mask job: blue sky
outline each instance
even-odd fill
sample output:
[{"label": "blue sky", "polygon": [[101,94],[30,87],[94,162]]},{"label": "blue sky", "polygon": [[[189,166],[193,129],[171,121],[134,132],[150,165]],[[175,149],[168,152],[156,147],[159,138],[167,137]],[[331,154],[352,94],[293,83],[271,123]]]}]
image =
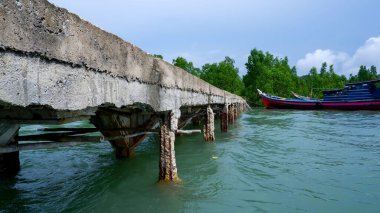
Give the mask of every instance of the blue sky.
[{"label": "blue sky", "polygon": [[312,66],[319,66],[324,61],[334,65],[337,73],[344,74],[355,73],[360,65],[376,65],[380,71],[380,15],[378,11],[380,7],[380,1],[372,0],[287,0],[233,0],[122,0],[48,0],[56,5],[65,8],[97,26],[116,35],[138,46],[151,54],[162,54],[166,61],[170,62],[178,56],[184,57],[200,67],[204,64],[218,62],[229,56],[235,59],[241,75],[246,74],[245,64],[251,49],[255,48],[272,53],[280,57],[288,56],[291,65],[296,65],[299,75],[306,74]]}]

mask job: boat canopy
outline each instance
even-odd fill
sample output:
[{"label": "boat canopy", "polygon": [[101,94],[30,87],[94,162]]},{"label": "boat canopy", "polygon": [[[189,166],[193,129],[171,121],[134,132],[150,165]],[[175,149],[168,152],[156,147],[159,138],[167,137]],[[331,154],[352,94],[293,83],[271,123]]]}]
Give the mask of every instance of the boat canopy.
[{"label": "boat canopy", "polygon": [[325,94],[326,93],[334,93],[343,91],[343,89],[330,89],[332,90],[327,90],[321,91]]},{"label": "boat canopy", "polygon": [[354,83],[349,83],[345,84],[344,88],[339,89],[335,89],[325,90],[323,92],[324,95],[332,94],[336,94],[342,92],[343,92],[348,89],[355,89],[353,88],[360,89],[366,89],[371,88],[369,89],[373,90],[376,88],[375,83],[376,83],[380,82],[380,79],[375,80],[365,81]]}]

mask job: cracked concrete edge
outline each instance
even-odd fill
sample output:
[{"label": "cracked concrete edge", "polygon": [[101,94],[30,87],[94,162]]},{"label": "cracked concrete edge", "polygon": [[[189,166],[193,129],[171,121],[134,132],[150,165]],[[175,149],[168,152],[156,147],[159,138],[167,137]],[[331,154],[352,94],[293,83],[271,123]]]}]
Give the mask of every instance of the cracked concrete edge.
[{"label": "cracked concrete edge", "polygon": [[1,51],[14,51],[26,55],[33,54],[46,59],[51,60],[55,63],[63,63],[70,64],[74,67],[81,67],[94,72],[105,73],[111,76],[123,78],[131,82],[136,81],[141,83],[158,85],[165,88],[172,88],[189,91],[192,91],[219,96],[228,96],[237,99],[241,99],[240,97],[225,91],[219,89],[175,66],[162,60],[153,57],[139,48],[110,33],[106,32],[62,8],[57,7],[45,0],[3,0],[0,4],[0,47],[4,48]]}]

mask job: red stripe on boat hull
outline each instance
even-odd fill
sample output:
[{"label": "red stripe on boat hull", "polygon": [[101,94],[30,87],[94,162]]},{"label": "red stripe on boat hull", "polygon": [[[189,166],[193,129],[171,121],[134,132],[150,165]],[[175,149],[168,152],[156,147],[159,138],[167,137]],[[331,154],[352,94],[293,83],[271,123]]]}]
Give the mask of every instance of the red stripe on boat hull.
[{"label": "red stripe on boat hull", "polygon": [[352,110],[380,110],[380,101],[360,101],[358,102],[323,102],[321,103],[321,107],[324,109],[333,109]]}]

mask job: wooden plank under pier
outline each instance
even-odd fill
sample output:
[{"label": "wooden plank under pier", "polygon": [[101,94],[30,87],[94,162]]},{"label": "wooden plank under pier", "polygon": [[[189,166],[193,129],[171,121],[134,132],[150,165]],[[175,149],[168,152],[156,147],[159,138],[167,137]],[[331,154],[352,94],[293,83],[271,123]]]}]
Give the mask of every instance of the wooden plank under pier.
[{"label": "wooden plank under pier", "polygon": [[0,154],[16,152],[30,150],[44,149],[48,149],[64,147],[74,146],[92,143],[97,143],[101,142],[101,137],[96,138],[94,137],[90,140],[84,140],[75,142],[75,141],[55,142],[42,142],[28,143],[24,143],[16,145],[12,145],[4,147],[0,147]]},{"label": "wooden plank under pier", "polygon": [[[46,149],[77,145],[103,142],[118,139],[133,138],[138,136],[152,134],[156,134],[160,133],[160,130],[155,130],[135,133],[131,134],[114,136],[115,137],[93,136],[89,136],[85,135],[77,136],[70,134],[80,134],[92,132],[98,132],[97,128],[45,128],[39,130],[48,131],[72,131],[68,133],[53,133],[34,135],[30,135],[14,136],[16,141],[36,141],[32,143],[21,143],[17,145],[0,146],[0,154],[8,153],[27,150]],[[203,132],[200,130],[181,130],[179,129],[175,131],[175,134],[184,134],[189,135]]]}]

